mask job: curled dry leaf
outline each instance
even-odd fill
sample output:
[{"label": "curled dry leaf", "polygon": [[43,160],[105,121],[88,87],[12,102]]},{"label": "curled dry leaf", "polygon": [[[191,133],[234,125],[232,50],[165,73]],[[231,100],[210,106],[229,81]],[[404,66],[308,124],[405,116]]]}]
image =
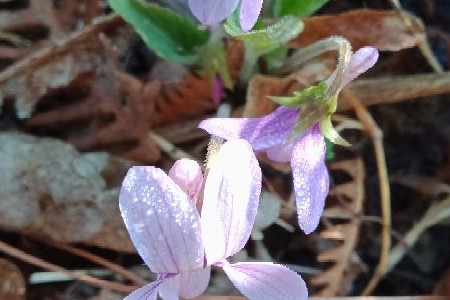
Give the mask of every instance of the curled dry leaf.
[{"label": "curled dry leaf", "polygon": [[[19,118],[27,118],[25,124],[31,132],[57,137],[70,142],[82,151],[106,150],[124,157],[146,163],[154,163],[161,157],[158,147],[146,136],[152,124],[152,114],[154,110],[155,100],[160,91],[161,84],[157,81],[152,81],[145,84],[133,77],[117,71],[120,54],[111,49],[113,41],[123,39],[128,31],[118,17],[112,16],[73,35],[65,40],[47,48],[28,58],[12,66],[0,74],[0,95],[14,98],[16,111]],[[111,41],[103,34],[108,33]]]},{"label": "curled dry leaf", "polygon": [[18,267],[9,261],[4,259],[0,259],[0,299],[17,300],[26,300],[26,284],[22,274]]},{"label": "curled dry leaf", "polygon": [[68,33],[84,24],[90,23],[94,17],[103,13],[103,9],[99,0],[84,0],[80,1],[64,0],[58,2],[50,0],[31,1],[11,0],[2,8],[0,8],[0,32],[8,33],[13,39],[0,38],[3,43],[0,45],[0,69],[24,57],[37,51],[43,47],[66,37]]},{"label": "curled dry leaf", "polygon": [[[361,213],[364,196],[364,167],[363,162],[359,159],[352,159],[354,160],[341,161],[330,164],[330,170],[345,172],[350,178],[350,180],[339,184],[330,189],[328,203],[335,199],[335,205],[325,208],[323,217],[327,219],[328,225],[326,229],[320,232],[320,237],[325,240],[333,242],[335,244],[327,249],[322,250],[319,254],[317,260],[323,263],[332,263],[331,267],[311,279],[311,284],[318,289],[315,296],[333,296],[346,294],[346,289],[349,285],[349,280],[352,280],[351,259],[357,243],[360,227],[360,221],[357,216]],[[333,224],[333,220],[338,220],[338,224]]]},{"label": "curled dry leaf", "polygon": [[305,28],[303,32],[295,39],[291,42],[291,46],[296,47],[301,47],[333,35],[337,35],[342,36],[349,40],[355,50],[365,46],[370,45],[382,51],[398,51],[402,49],[414,47],[425,38],[424,26],[418,18],[411,16],[413,26],[413,30],[407,26],[397,11],[393,10],[389,11],[381,10],[363,9],[365,10],[354,10],[340,14],[319,16],[311,17],[304,20]]}]

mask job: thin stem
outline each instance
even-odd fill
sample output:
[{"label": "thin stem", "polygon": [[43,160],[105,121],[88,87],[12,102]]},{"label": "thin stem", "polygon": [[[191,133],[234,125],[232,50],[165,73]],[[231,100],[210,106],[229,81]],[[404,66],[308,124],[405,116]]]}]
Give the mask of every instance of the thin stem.
[{"label": "thin stem", "polygon": [[307,61],[326,52],[333,51],[338,51],[338,61],[336,69],[330,78],[328,94],[331,97],[336,97],[342,86],[342,84],[347,73],[352,52],[351,51],[351,46],[348,40],[339,36],[336,36],[321,40],[297,51],[290,57],[286,61],[282,67],[276,73],[290,73],[294,72]]},{"label": "thin stem", "polygon": [[423,28],[424,25],[417,18],[415,19],[413,18],[403,10],[399,1],[397,0],[389,0],[392,6],[397,10],[399,14],[406,26],[419,41],[418,47],[430,66],[431,66],[434,72],[439,73],[443,73],[444,71],[442,67],[437,59],[434,54],[428,42],[427,38],[415,33],[418,31],[414,29],[417,27]]},{"label": "thin stem", "polygon": [[385,153],[383,143],[383,134],[374,120],[368,111],[348,88],[342,91],[342,96],[346,98],[354,108],[356,113],[362,124],[364,129],[372,139],[376,158],[380,190],[380,198],[382,214],[382,238],[380,259],[374,274],[362,294],[364,296],[370,295],[377,285],[380,280],[385,274],[387,270],[391,245],[391,205],[389,180],[386,163]]},{"label": "thin stem", "polygon": [[114,263],[103,258],[87,251],[69,245],[48,241],[41,241],[53,247],[61,249],[66,251],[70,253],[86,259],[104,267],[123,276],[125,278],[131,281],[137,285],[143,285],[148,284],[146,280],[131,272],[121,266]]}]

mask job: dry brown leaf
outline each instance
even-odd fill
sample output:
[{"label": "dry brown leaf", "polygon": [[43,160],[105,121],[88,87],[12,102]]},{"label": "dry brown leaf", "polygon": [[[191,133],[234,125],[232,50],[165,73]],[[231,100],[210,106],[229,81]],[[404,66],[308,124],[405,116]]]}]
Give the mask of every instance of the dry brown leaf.
[{"label": "dry brown leaf", "polygon": [[261,117],[270,113],[273,112],[278,105],[271,101],[269,96],[290,96],[294,91],[313,84],[319,81],[326,79],[331,73],[334,66],[333,60],[322,59],[319,61],[312,61],[304,66],[297,72],[283,78],[272,77],[263,75],[255,75],[250,81],[248,86],[245,105],[243,115],[245,117]]},{"label": "dry brown leaf", "polygon": [[[329,296],[344,295],[346,292],[346,285],[351,275],[351,257],[356,246],[360,227],[360,221],[356,216],[361,213],[364,196],[364,167],[363,162],[359,159],[350,160],[335,162],[330,164],[330,170],[345,172],[350,177],[349,181],[337,185],[330,189],[328,202],[333,199],[337,200],[337,205],[327,207],[324,211],[324,217],[328,219],[330,225],[324,231],[320,232],[320,237],[325,240],[333,242],[336,244],[320,252],[317,259],[321,263],[332,263],[331,267],[311,279],[311,284],[319,289],[315,296]],[[339,224],[333,224],[333,219],[339,220]]]},{"label": "dry brown leaf", "polygon": [[383,51],[395,51],[416,46],[419,42],[425,38],[424,28],[419,19],[412,16],[414,32],[409,29],[397,11],[377,10],[365,9],[363,10],[354,10],[336,15],[328,15],[311,17],[304,20],[305,28],[303,32],[295,39],[290,43],[294,47],[301,47],[334,35],[339,35],[347,38],[355,49],[370,45]]},{"label": "dry brown leaf", "polygon": [[192,73],[188,73],[183,82],[165,85],[156,100],[154,120],[155,125],[165,125],[196,117],[205,113],[206,112],[214,110],[218,106],[213,102],[212,95],[212,88],[209,79],[205,77],[200,77]]},{"label": "dry brown leaf", "polygon": [[[191,72],[186,75],[184,82],[169,84],[163,86],[162,91],[156,101],[154,120],[154,125],[166,125],[181,121],[198,117],[217,108],[217,105],[213,102],[212,93],[212,87],[210,81],[207,77],[200,77]],[[239,41],[231,40],[227,46],[227,61],[228,69],[233,80],[238,78],[241,66],[243,62],[243,46]]]},{"label": "dry brown leaf", "polygon": [[24,122],[29,130],[36,133],[58,137],[72,143],[81,151],[106,150],[124,157],[146,163],[154,163],[161,157],[158,147],[146,136],[152,124],[152,114],[154,110],[155,99],[160,90],[160,82],[152,81],[145,84],[131,76],[118,72],[118,54],[112,50],[111,42],[102,34],[107,31],[113,39],[120,39],[127,31],[118,17],[112,16],[97,24],[93,25],[63,41],[40,52],[34,56],[12,66],[0,74],[0,94],[14,98],[17,115],[21,118],[29,118]]},{"label": "dry brown leaf", "polygon": [[26,300],[26,284],[22,274],[18,267],[9,261],[4,259],[0,259],[0,299],[15,300]]},{"label": "dry brown leaf", "polygon": [[56,42],[66,37],[69,32],[80,28],[80,25],[90,23],[94,17],[104,13],[103,9],[100,4],[100,0],[84,0],[80,1],[66,0],[59,1],[58,5],[54,0],[27,1],[12,0],[2,9],[0,9],[0,32],[14,35],[21,42],[17,43],[10,39],[5,39],[0,36],[0,40],[7,43],[0,47],[0,69],[1,69],[27,55],[35,52],[52,42]]},{"label": "dry brown leaf", "polygon": [[19,118],[26,118],[30,116],[37,102],[46,94],[51,90],[67,86],[81,74],[86,73],[95,73],[98,67],[103,65],[105,60],[103,44],[99,40],[99,34],[106,30],[122,30],[122,22],[118,16],[107,17],[101,22],[100,22],[72,35],[66,39],[46,48],[36,52],[0,73],[0,104],[1,106],[5,97],[11,97],[15,99],[15,105],[17,114]]},{"label": "dry brown leaf", "polygon": [[284,96],[292,94],[297,89],[299,84],[296,78],[293,76],[282,78],[277,78],[260,75],[255,75],[250,81],[248,86],[246,98],[246,102],[243,113],[243,117],[261,117],[274,111],[278,104],[270,100],[268,96]]}]

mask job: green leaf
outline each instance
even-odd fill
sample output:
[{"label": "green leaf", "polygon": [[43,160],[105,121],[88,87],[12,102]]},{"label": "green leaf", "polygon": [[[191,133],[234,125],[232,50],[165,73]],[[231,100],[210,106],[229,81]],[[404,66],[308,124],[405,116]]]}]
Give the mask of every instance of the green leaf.
[{"label": "green leaf", "polygon": [[132,25],[145,42],[156,54],[165,59],[176,62],[190,64],[198,62],[200,57],[199,48],[207,43],[208,37],[208,32],[199,28],[193,21],[178,14],[170,10],[153,3],[148,3],[141,0],[108,0],[109,4],[114,11]]},{"label": "green leaf", "polygon": [[229,17],[224,25],[225,31],[230,35],[243,41],[245,48],[244,66],[241,72],[241,80],[245,82],[249,80],[259,57],[269,53],[280,47],[283,47],[288,41],[297,36],[303,29],[303,23],[298,18],[290,16],[282,18],[280,21],[263,29],[259,29],[248,32],[243,32],[240,26],[239,14],[235,12]]},{"label": "green leaf", "polygon": [[283,64],[286,57],[288,53],[288,47],[286,46],[282,46],[270,52],[265,55],[264,56],[265,60],[270,71],[271,70],[282,67]]},{"label": "green leaf", "polygon": [[202,55],[202,62],[203,70],[211,81],[212,83],[215,78],[218,74],[222,79],[225,86],[229,89],[233,89],[233,82],[230,75],[227,64],[226,50],[224,42],[221,38],[211,38],[204,48]]},{"label": "green leaf", "polygon": [[310,15],[323,6],[329,0],[278,0],[273,4],[274,14],[275,17],[281,17],[285,16],[292,15],[299,17],[305,17]]},{"label": "green leaf", "polygon": [[283,18],[278,22],[263,29],[259,30],[255,30],[248,32],[243,32],[240,27],[236,14],[234,14],[228,18],[226,23],[224,26],[226,32],[232,36],[241,39],[250,50],[254,51],[258,55],[264,55],[286,44],[290,40],[296,37],[303,29],[303,24],[297,17],[287,16]]}]

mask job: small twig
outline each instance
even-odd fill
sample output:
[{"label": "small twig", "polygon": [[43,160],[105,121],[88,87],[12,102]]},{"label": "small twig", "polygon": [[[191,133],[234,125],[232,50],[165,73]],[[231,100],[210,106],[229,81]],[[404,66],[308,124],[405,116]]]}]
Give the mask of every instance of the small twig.
[{"label": "small twig", "polygon": [[415,26],[423,26],[423,24],[415,24],[414,20],[406,13],[404,11],[401,6],[400,2],[397,0],[389,0],[393,6],[398,12],[403,21],[412,34],[415,35],[419,42],[418,46],[422,54],[425,58],[429,64],[436,73],[442,73],[443,69],[439,62],[433,53],[426,37],[422,39],[416,34]]},{"label": "small twig", "polygon": [[131,281],[135,284],[140,286],[147,284],[146,280],[131,272],[121,266],[114,263],[103,258],[90,252],[68,245],[49,241],[40,240],[43,242],[53,247],[61,249],[66,251],[70,253],[86,259],[104,267],[123,276],[125,278]]},{"label": "small twig", "polygon": [[[445,72],[440,74],[433,73],[402,76],[377,78],[373,79],[363,79],[352,82],[348,86],[351,90],[364,106],[369,106],[379,104],[399,102],[416,98],[431,96],[450,93],[450,72]],[[337,107],[339,111],[352,109],[351,104],[342,96]]]},{"label": "small twig", "polygon": [[387,272],[390,272],[401,260],[407,251],[409,249],[414,245],[422,234],[424,232],[430,227],[435,225],[450,217],[450,197],[447,197],[445,200],[433,203],[424,215],[420,221],[416,223],[413,227],[404,237],[401,242],[396,245],[391,252],[388,263]]},{"label": "small twig", "polygon": [[172,158],[175,160],[178,160],[184,158],[188,158],[194,160],[195,160],[190,154],[175,146],[175,145],[165,138],[159,135],[152,132],[149,134],[149,138],[153,140],[161,149],[161,150],[167,154]]},{"label": "small twig", "polygon": [[383,143],[383,134],[368,111],[358,100],[350,90],[344,89],[342,94],[353,106],[357,115],[361,122],[366,133],[371,137],[373,144],[376,158],[380,189],[380,197],[382,213],[382,239],[380,259],[375,272],[362,294],[364,296],[370,295],[380,280],[384,275],[386,273],[391,245],[391,211],[390,188],[386,164],[386,160]]},{"label": "small twig", "polygon": [[3,40],[8,42],[17,47],[24,47],[32,45],[30,44],[32,43],[28,40],[18,35],[12,33],[0,31],[0,40]]},{"label": "small twig", "polygon": [[55,264],[50,263],[44,260],[29,254],[21,250],[11,246],[1,241],[0,242],[0,251],[25,262],[50,271],[62,272],[70,276],[75,279],[85,282],[91,285],[106,289],[113,291],[124,293],[129,293],[137,287],[114,282],[104,280],[100,279],[87,275],[78,274]]}]

